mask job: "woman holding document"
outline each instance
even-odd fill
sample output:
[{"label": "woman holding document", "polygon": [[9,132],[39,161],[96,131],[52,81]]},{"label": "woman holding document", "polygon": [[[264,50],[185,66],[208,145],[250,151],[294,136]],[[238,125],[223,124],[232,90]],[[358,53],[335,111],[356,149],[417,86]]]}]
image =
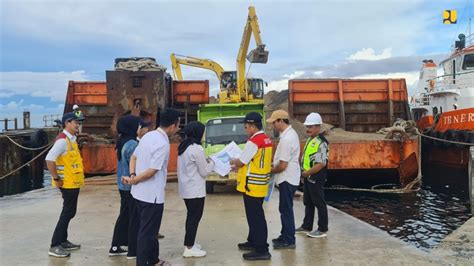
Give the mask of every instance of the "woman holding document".
[{"label": "woman holding document", "polygon": [[183,257],[202,257],[206,256],[206,251],[202,250],[200,245],[195,243],[197,229],[203,213],[206,191],[205,180],[207,175],[213,171],[214,161],[207,159],[203,148],[200,143],[204,133],[205,127],[201,122],[190,122],[184,129],[185,138],[180,144],[178,148],[178,167],[177,172],[179,187],[179,194],[184,200],[187,208],[186,229],[184,244],[185,247]]}]

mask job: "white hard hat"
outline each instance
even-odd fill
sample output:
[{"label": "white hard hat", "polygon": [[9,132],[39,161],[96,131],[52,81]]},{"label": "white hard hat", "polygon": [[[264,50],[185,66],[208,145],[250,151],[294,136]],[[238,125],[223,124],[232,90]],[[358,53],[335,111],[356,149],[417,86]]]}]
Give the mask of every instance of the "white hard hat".
[{"label": "white hard hat", "polygon": [[78,109],[79,108],[77,104],[74,104],[73,106],[73,110]]},{"label": "white hard hat", "polygon": [[320,114],[312,112],[306,118],[304,125],[321,125],[323,122],[321,117]]}]

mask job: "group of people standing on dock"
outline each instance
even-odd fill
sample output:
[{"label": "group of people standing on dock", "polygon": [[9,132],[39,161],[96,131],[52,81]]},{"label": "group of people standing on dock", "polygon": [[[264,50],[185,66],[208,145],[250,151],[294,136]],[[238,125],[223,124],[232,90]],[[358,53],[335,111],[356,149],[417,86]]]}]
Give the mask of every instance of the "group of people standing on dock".
[{"label": "group of people standing on dock", "polygon": [[[327,178],[328,142],[321,133],[322,117],[316,113],[309,113],[304,123],[308,137],[301,154],[299,137],[290,124],[288,113],[282,110],[276,110],[267,121],[279,134],[279,142],[274,153],[272,140],[264,133],[262,117],[259,113],[253,112],[247,114],[243,122],[248,139],[240,156],[230,161],[233,170],[237,171],[237,191],[242,192],[245,211],[249,229],[247,240],[237,245],[239,249],[249,251],[242,256],[247,260],[269,260],[271,256],[267,242],[268,232],[263,206],[264,198],[269,194],[269,184],[275,184],[279,189],[279,208],[282,228],[279,236],[272,239],[273,249],[295,249],[295,232],[305,233],[310,237],[325,237],[328,230],[328,213],[324,197],[324,184]],[[169,265],[168,262],[159,259],[159,232],[164,209],[167,169],[170,153],[169,137],[175,135],[179,128],[180,112],[170,107],[160,113],[158,129],[149,131],[150,124],[133,115],[126,115],[119,118],[116,125],[118,134],[116,145],[118,163],[117,168],[117,182],[121,201],[119,215],[115,224],[109,256],[125,255],[130,259],[136,258],[137,265]],[[52,238],[49,255],[56,257],[68,257],[71,251],[81,247],[69,241],[67,231],[69,222],[76,214],[79,191],[84,183],[84,170],[76,139],[80,124],[84,117],[80,112],[65,113],[62,120],[64,130],[58,136],[46,159],[47,165],[53,179],[53,185],[60,189],[63,199],[63,208]],[[179,194],[184,200],[187,210],[185,229],[183,257],[203,257],[207,254],[195,240],[199,223],[203,215],[206,192],[205,179],[214,169],[214,161],[207,157],[201,145],[206,126],[199,122],[190,122],[183,129],[184,136],[178,147],[177,175],[179,186]],[[293,208],[293,199],[302,179],[303,180],[305,215],[302,225],[296,229]],[[318,212],[318,228],[313,230],[315,208]]]}]

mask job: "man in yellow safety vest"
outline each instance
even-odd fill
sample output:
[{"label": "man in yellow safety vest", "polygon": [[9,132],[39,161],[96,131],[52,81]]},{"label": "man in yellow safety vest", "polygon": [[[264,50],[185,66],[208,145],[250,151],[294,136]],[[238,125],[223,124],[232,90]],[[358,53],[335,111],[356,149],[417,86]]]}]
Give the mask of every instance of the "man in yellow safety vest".
[{"label": "man in yellow safety vest", "polygon": [[60,217],[53,234],[50,248],[48,254],[55,257],[67,257],[71,254],[67,251],[79,249],[80,245],[74,244],[69,241],[67,231],[70,220],[75,216],[77,208],[77,204],[79,192],[84,183],[84,172],[82,160],[76,139],[76,135],[79,131],[79,127],[84,118],[83,116],[72,112],[64,114],[62,118],[63,130],[57,137],[53,146],[46,156],[46,163],[53,180],[52,185],[60,189],[63,200],[63,207]]},{"label": "man in yellow safety vest", "polygon": [[[303,201],[305,206],[305,215],[302,226],[296,229],[296,232],[306,232],[307,236],[315,238],[326,237],[328,229],[328,215],[327,206],[324,197],[324,184],[327,178],[328,150],[329,143],[324,136],[320,134],[322,122],[321,116],[317,113],[310,113],[306,118],[304,124],[307,129],[308,138],[304,148],[301,163],[302,176],[304,179],[304,197]],[[315,212],[315,208],[317,208],[318,214],[318,228],[312,232]]]}]

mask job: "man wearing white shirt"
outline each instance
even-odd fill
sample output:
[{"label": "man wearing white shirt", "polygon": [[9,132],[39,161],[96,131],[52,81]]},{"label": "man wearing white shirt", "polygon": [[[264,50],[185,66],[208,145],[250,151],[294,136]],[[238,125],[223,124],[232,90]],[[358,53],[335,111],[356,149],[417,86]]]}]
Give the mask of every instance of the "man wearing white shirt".
[{"label": "man wearing white shirt", "polygon": [[68,226],[71,220],[75,216],[77,209],[78,196],[80,189],[84,184],[84,172],[82,159],[76,139],[76,135],[79,131],[79,127],[84,118],[74,113],[65,113],[62,118],[62,124],[64,128],[63,132],[58,135],[53,146],[46,156],[46,163],[54,182],[52,184],[60,189],[63,200],[63,206],[60,217],[58,221],[52,237],[51,244],[48,254],[55,257],[67,257],[71,255],[68,251],[80,249],[80,245],[71,243],[68,239]]},{"label": "man wearing white shirt", "polygon": [[299,184],[300,178],[300,168],[299,164],[300,144],[298,136],[296,132],[289,123],[289,116],[287,112],[283,110],[275,110],[267,121],[273,125],[274,129],[280,133],[279,142],[277,146],[271,171],[274,175],[275,181],[279,188],[279,208],[282,226],[280,236],[272,240],[274,249],[295,249],[295,225],[293,207],[293,198]]},{"label": "man wearing white shirt", "polygon": [[130,177],[123,177],[123,182],[132,185],[131,193],[136,202],[139,220],[139,227],[137,241],[137,265],[153,265],[159,263],[166,266],[168,262],[160,262],[159,257],[159,246],[157,237],[161,223],[165,198],[165,188],[167,177],[167,169],[170,151],[169,136],[173,136],[179,128],[179,112],[171,108],[166,108],[160,115],[160,127],[154,131],[148,132],[140,141],[132,156],[130,164]]}]

